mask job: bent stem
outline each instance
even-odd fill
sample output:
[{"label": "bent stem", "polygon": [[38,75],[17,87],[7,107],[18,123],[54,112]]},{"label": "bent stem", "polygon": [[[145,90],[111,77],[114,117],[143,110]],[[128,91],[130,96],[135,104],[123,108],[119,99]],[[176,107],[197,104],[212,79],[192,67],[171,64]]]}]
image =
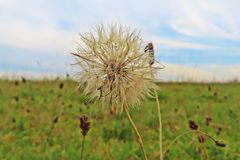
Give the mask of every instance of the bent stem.
[{"label": "bent stem", "polygon": [[123,105],[124,112],[125,112],[130,123],[133,129],[134,130],[137,137],[137,140],[140,146],[145,158],[145,160],[148,160],[146,152],[144,148],[142,139],[140,134],[134,122],[131,117],[127,108],[126,105]]},{"label": "bent stem", "polygon": [[163,160],[163,154],[162,139],[162,123],[161,110],[159,101],[158,97],[157,92],[158,91],[154,90],[156,100],[158,111],[159,125],[159,145],[160,149],[159,147],[160,153],[160,160]]},{"label": "bent stem", "polygon": [[187,134],[195,132],[193,131],[188,131],[186,132],[185,132],[180,135],[179,135],[173,140],[171,142],[167,147],[163,153],[164,157],[165,155],[169,150],[174,143],[179,139]]},{"label": "bent stem", "polygon": [[83,153],[85,141],[85,136],[83,136],[82,144],[81,149],[81,151],[80,160],[84,159],[83,158]]},{"label": "bent stem", "polygon": [[163,153],[164,157],[165,155],[169,150],[174,143],[179,139],[184,136],[191,133],[203,134],[204,135],[210,139],[214,142],[216,143],[217,140],[213,138],[213,137],[206,133],[202,131],[198,130],[189,130],[191,131],[187,131],[183,133],[178,136],[173,140],[171,142],[167,147]]}]

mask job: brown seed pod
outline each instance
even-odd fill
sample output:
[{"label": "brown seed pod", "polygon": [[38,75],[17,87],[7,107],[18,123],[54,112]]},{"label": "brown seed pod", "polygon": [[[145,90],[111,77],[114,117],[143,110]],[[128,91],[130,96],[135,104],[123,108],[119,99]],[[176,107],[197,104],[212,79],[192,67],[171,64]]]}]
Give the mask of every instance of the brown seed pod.
[{"label": "brown seed pod", "polygon": [[219,141],[215,141],[215,144],[220,147],[226,147],[226,144],[223,142]]},{"label": "brown seed pod", "polygon": [[14,96],[15,101],[18,102],[20,98],[18,97],[20,96]]},{"label": "brown seed pod", "polygon": [[205,123],[208,127],[212,121],[212,117],[208,116],[207,116],[205,120]]},{"label": "brown seed pod", "polygon": [[60,90],[61,89],[64,87],[64,83],[60,83],[59,86]]},{"label": "brown seed pod", "polygon": [[53,121],[53,123],[57,123],[58,121],[58,117],[55,117]]},{"label": "brown seed pod", "polygon": [[15,86],[18,86],[19,84],[19,82],[17,81],[15,81]]},{"label": "brown seed pod", "polygon": [[211,92],[211,89],[212,91],[210,84],[208,87],[208,91]]},{"label": "brown seed pod", "polygon": [[205,136],[203,134],[199,134],[198,137],[199,144],[200,143],[204,143],[205,141]]},{"label": "brown seed pod", "polygon": [[22,83],[26,83],[27,81],[25,77],[21,77],[22,79]]},{"label": "brown seed pod", "polygon": [[190,120],[189,121],[189,128],[193,130],[197,130],[198,129],[198,125],[194,122],[196,121]]},{"label": "brown seed pod", "polygon": [[90,128],[90,124],[91,124],[87,115],[83,115],[81,116],[80,117],[80,126],[81,132],[83,136],[87,135],[88,132]]}]

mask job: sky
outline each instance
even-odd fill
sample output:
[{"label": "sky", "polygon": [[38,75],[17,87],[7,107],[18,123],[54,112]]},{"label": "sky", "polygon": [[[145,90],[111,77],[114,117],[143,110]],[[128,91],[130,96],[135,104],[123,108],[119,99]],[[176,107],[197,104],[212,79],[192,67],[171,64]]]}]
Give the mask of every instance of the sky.
[{"label": "sky", "polygon": [[74,59],[69,53],[75,49],[79,33],[83,33],[99,24],[120,24],[140,30],[144,41],[154,43],[157,59],[166,67],[158,73],[159,78],[164,81],[173,80],[212,81],[227,81],[240,79],[240,1],[236,0],[152,0],[145,1],[141,0],[123,0],[119,1],[109,0],[70,0],[66,1],[60,0],[43,0],[39,1],[21,0],[0,0],[0,76],[29,75],[27,76],[44,75],[62,75],[67,73],[74,74],[75,71],[71,64],[74,63]]}]

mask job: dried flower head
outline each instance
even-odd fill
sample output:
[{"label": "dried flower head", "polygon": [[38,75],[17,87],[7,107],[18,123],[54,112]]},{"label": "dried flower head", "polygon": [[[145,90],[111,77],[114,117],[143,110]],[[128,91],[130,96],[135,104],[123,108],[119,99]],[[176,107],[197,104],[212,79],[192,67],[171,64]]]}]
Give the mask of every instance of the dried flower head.
[{"label": "dried flower head", "polygon": [[58,121],[58,117],[56,117],[53,119],[53,123],[57,123]]},{"label": "dried flower head", "polygon": [[220,147],[226,147],[226,144],[223,142],[219,141],[215,141],[215,144]]},{"label": "dried flower head", "polygon": [[205,120],[205,123],[208,127],[212,121],[212,117],[208,116],[207,116]]},{"label": "dried flower head", "polygon": [[81,118],[79,119],[80,121],[80,126],[79,126],[81,130],[82,135],[85,136],[86,136],[90,128],[90,123],[89,119],[87,115],[83,115],[79,117]]},{"label": "dried flower head", "polygon": [[[87,95],[93,100],[101,100],[109,105],[121,106],[123,105],[130,106],[139,105],[142,99],[147,95],[151,95],[152,90],[157,87],[153,76],[158,68],[152,66],[153,62],[153,56],[151,56],[147,53],[140,36],[136,31],[133,31],[128,28],[123,28],[122,26],[112,25],[108,28],[100,24],[95,30],[96,31],[83,34],[80,34],[80,42],[76,51],[72,53],[76,58],[77,62],[81,67],[81,71],[79,75],[79,86],[85,95]],[[153,49],[152,43],[147,47]],[[150,65],[150,60],[152,61]]]},{"label": "dried flower head", "polygon": [[199,144],[200,143],[204,143],[205,141],[205,136],[203,134],[199,134],[198,137]]},{"label": "dried flower head", "polygon": [[189,120],[189,128],[192,130],[197,130],[198,128],[198,126],[195,121],[191,120]]}]

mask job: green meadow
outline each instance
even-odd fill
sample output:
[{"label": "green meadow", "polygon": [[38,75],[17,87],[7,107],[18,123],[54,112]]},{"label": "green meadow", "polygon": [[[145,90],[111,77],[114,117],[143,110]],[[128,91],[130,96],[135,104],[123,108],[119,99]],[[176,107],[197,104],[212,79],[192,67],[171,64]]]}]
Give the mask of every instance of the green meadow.
[{"label": "green meadow", "polygon": [[[87,98],[81,95],[77,88],[77,83],[69,80],[41,81],[14,81],[0,80],[0,160],[79,160],[81,151],[82,135],[79,126],[79,117],[84,114],[89,116],[91,123],[91,128],[85,139],[84,160],[142,160],[143,156],[130,125],[124,113],[117,114],[107,106],[101,106],[97,103],[90,103]],[[178,83],[160,83],[160,89],[158,93],[160,101],[162,113],[163,133],[163,150],[169,145],[174,138],[183,133],[189,131],[189,120],[195,121],[199,129],[207,133],[216,139],[225,143],[227,147],[220,147],[205,136],[204,143],[200,143],[198,135],[193,133],[187,134],[174,143],[164,156],[164,160],[240,160],[240,84],[234,83],[228,83],[224,84],[216,83],[210,84]],[[156,103],[154,98],[148,97],[141,106],[130,108],[130,112],[142,136],[145,148],[147,152],[149,159],[154,160],[159,159],[158,131],[158,119]]]}]

